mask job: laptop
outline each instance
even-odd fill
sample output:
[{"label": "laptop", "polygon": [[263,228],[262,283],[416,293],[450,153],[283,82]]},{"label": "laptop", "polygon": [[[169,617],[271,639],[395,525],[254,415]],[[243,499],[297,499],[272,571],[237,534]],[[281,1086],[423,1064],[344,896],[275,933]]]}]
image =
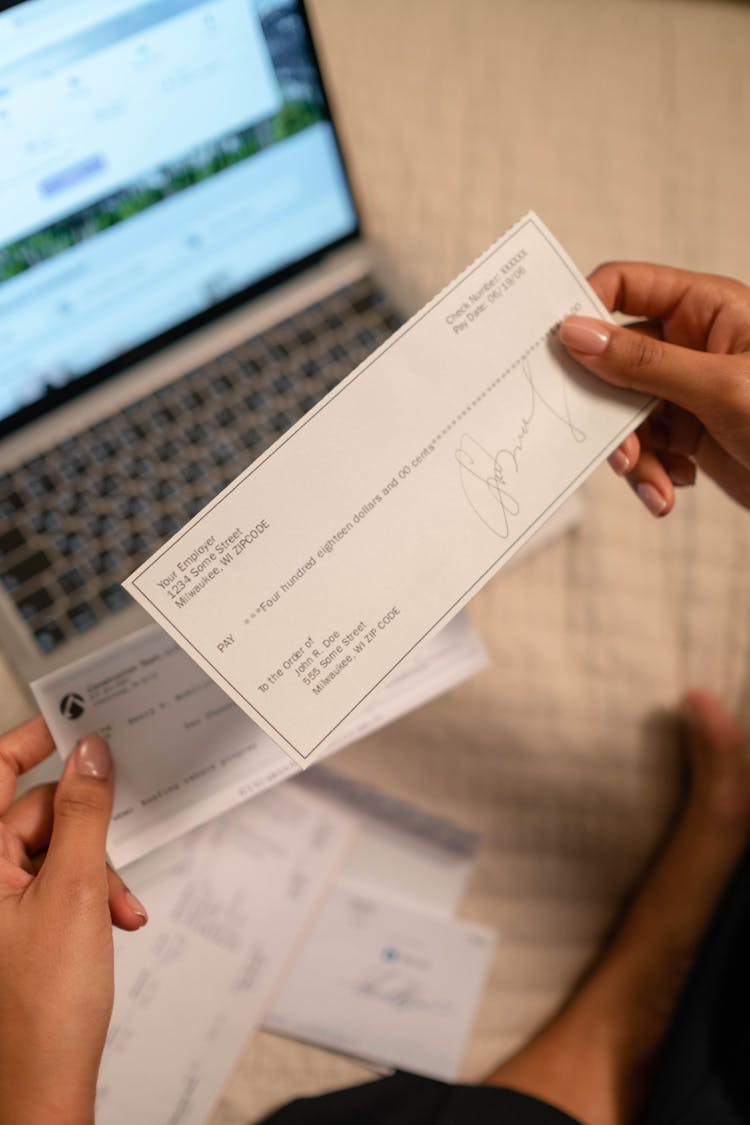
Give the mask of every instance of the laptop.
[{"label": "laptop", "polygon": [[22,0],[0,8],[0,609],[3,647],[21,676],[32,679],[143,624],[143,613],[129,601],[119,582],[403,323],[397,306],[374,278],[326,97],[305,10],[298,0]]}]

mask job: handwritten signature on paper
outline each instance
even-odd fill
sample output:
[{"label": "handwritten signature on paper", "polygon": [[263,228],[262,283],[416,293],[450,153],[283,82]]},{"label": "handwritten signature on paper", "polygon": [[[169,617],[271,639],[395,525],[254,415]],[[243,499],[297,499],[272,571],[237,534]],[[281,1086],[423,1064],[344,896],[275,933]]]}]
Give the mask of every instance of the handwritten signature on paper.
[{"label": "handwritten signature on paper", "polygon": [[514,478],[520,473],[522,455],[535,424],[544,413],[550,416],[563,427],[576,444],[586,441],[586,433],[573,422],[564,384],[560,383],[560,401],[555,405],[549,392],[542,393],[536,382],[528,359],[522,363],[522,373],[530,392],[530,401],[519,423],[514,443],[492,454],[468,434],[463,434],[455,456],[459,465],[462,489],[470,505],[485,525],[500,538],[509,537],[511,520],[520,514],[521,508],[517,498],[511,490]]},{"label": "handwritten signature on paper", "polygon": [[379,1001],[387,1006],[410,1010],[426,1010],[442,1007],[440,1003],[425,996],[418,982],[407,974],[393,970],[382,970],[373,974],[368,974],[354,986],[355,992]]}]

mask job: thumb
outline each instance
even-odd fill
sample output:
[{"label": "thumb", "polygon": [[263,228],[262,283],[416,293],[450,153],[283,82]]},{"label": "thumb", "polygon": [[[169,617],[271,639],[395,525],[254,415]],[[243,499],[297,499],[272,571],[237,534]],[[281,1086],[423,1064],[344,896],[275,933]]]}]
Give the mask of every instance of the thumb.
[{"label": "thumb", "polygon": [[112,760],[107,742],[99,734],[89,734],[79,742],[67,761],[55,794],[52,832],[44,867],[50,878],[65,878],[75,875],[76,880],[90,881],[105,877],[105,853],[107,833],[112,810],[114,773]]},{"label": "thumb", "polygon": [[636,390],[673,402],[705,421],[706,406],[731,392],[729,384],[734,382],[734,357],[709,353],[666,343],[649,335],[604,321],[586,317],[570,316],[563,321],[559,331],[560,340],[574,359],[593,373],[615,386]]}]

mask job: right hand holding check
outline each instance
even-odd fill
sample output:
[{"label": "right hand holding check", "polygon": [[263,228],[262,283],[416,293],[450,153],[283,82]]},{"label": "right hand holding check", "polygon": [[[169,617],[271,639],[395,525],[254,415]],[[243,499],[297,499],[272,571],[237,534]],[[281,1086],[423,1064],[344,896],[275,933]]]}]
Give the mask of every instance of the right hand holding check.
[{"label": "right hand holding check", "polygon": [[750,288],[729,278],[642,263],[609,263],[598,268],[588,280],[608,309],[644,318],[633,326],[622,327],[591,318],[572,316],[563,320],[559,339],[581,366],[614,385],[652,394],[664,400],[635,434],[631,434],[609,458],[617,474],[624,475],[649,510],[658,517],[668,514],[675,502],[674,486],[694,484],[696,466],[709,475],[736,501],[750,509]]}]

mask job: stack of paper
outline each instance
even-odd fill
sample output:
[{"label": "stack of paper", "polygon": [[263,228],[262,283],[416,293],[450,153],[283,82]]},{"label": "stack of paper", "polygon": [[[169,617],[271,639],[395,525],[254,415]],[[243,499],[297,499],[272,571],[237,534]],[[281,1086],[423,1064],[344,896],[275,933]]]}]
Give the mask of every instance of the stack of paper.
[{"label": "stack of paper", "polygon": [[350,856],[264,1023],[268,1029],[325,1046],[372,1062],[449,1080],[456,1078],[494,949],[495,935],[490,929],[456,920],[453,916],[471,872],[477,840],[468,832],[377,791],[321,770],[292,783],[290,787],[324,796],[331,811],[355,813],[359,830]]},{"label": "stack of paper", "polygon": [[101,1070],[97,1101],[98,1125],[124,1125],[147,1121],[198,1125],[206,1119],[249,1033],[259,1024],[299,939],[350,845],[354,828],[352,819],[297,790],[282,786],[130,866],[127,879],[149,906],[150,924],[135,934],[116,933],[116,1001]]}]

